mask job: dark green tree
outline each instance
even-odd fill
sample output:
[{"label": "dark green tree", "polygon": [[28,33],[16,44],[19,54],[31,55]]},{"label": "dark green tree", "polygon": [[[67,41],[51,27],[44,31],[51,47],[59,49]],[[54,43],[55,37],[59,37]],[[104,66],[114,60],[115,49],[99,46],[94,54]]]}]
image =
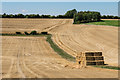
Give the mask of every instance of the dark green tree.
[{"label": "dark green tree", "polygon": [[2,16],[2,18],[7,18],[7,16],[5,12]]},{"label": "dark green tree", "polygon": [[66,11],[68,12],[64,15],[68,18],[73,18],[75,16],[73,15],[77,13],[77,11],[78,10],[74,9],[72,10]]},{"label": "dark green tree", "polygon": [[74,15],[74,24],[84,23],[96,21],[100,21],[101,19],[101,14],[98,12],[84,11],[85,12],[82,11],[80,12],[79,12]]},{"label": "dark green tree", "polygon": [[31,33],[29,34],[33,35],[37,35],[37,31],[31,31]]},{"label": "dark green tree", "polygon": [[24,18],[24,15],[22,14],[17,14],[17,18]]},{"label": "dark green tree", "polygon": [[24,32],[25,35],[29,35],[29,33],[28,32]]}]

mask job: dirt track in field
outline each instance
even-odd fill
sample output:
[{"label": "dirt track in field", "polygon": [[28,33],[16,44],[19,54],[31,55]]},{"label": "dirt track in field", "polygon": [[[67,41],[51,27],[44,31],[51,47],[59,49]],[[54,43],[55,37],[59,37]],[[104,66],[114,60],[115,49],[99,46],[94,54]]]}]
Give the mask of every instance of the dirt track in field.
[{"label": "dirt track in field", "polygon": [[76,53],[81,52],[98,51],[103,52],[103,55],[105,59],[105,63],[109,65],[116,66],[118,66],[118,27],[104,26],[88,25],[78,25],[72,24],[72,20],[67,20],[65,21],[67,22],[62,25],[58,26],[55,28],[51,30],[48,31],[52,34],[53,34],[53,39],[55,43],[65,51],[70,54],[74,56],[76,56]]},{"label": "dirt track in field", "polygon": [[[56,53],[52,50],[50,46],[46,41],[45,37],[13,37],[3,36],[2,41],[2,69],[2,77],[5,78],[33,78],[37,77],[41,78],[45,78],[49,77],[54,78],[114,78],[118,77],[118,71],[91,67],[88,67],[84,69],[73,69],[69,67],[65,67],[66,64],[70,64],[71,63],[67,61],[62,58]],[[14,19],[10,20],[4,21],[6,19],[3,19],[3,31],[5,33],[19,31],[19,30],[24,31],[32,31],[33,29],[39,31],[47,31],[53,35],[52,39],[58,46],[68,53],[74,56],[75,56],[77,52],[86,51],[102,51],[105,58],[105,63],[111,65],[119,65],[117,64],[118,58],[118,46],[117,48],[118,43],[117,39],[118,29],[117,27],[102,26],[84,25],[74,25],[72,24],[72,20],[64,19],[65,20],[59,19],[38,19],[39,23],[38,21],[37,23],[35,19],[36,24],[32,24],[32,22],[35,23],[33,18],[30,26],[26,23],[25,22],[23,23],[27,25],[26,26],[22,26],[21,22],[24,21],[30,23],[31,20],[23,19],[24,20],[16,19],[19,20],[15,25]],[[6,24],[7,21],[11,23],[7,24],[9,23]],[[17,25],[19,25],[22,27],[17,27]],[[47,20],[46,22],[44,21]]]},{"label": "dirt track in field", "polygon": [[3,46],[2,63],[3,78],[45,78],[49,77],[54,78],[83,78],[88,77],[86,78],[91,78],[96,77],[94,78],[105,77],[117,77],[117,73],[119,72],[113,70],[109,70],[97,68],[90,67],[83,69],[73,69],[68,67],[64,67],[64,66],[69,63],[67,61],[63,59],[52,50],[49,45],[46,41],[44,37],[9,37],[5,36],[4,38],[3,36]]}]

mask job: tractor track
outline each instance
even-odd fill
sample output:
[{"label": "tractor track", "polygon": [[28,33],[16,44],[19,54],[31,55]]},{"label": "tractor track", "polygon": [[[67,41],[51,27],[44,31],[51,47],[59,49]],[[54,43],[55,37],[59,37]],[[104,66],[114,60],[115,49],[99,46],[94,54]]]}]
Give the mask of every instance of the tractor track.
[{"label": "tractor track", "polygon": [[[118,71],[109,70],[105,69],[101,69],[90,67],[81,70],[77,69],[72,69],[68,67],[64,67],[64,66],[69,63],[55,52],[54,51],[46,41],[46,37],[31,37],[7,36],[3,36],[3,44],[2,42],[3,51],[2,57],[3,63],[2,70],[5,74],[1,77],[6,78],[87,78],[111,78],[116,78],[118,73]],[[92,51],[96,50],[98,51],[102,51],[105,58],[105,62],[116,65],[117,59],[117,48],[116,44],[119,43],[115,40],[117,40],[117,29],[119,29],[115,27],[103,26],[101,27],[93,25],[73,25],[71,19],[67,19],[61,20],[63,19],[58,20],[54,19],[54,20],[49,19],[27,20],[25,24],[21,24],[21,22],[26,21],[24,19],[20,20],[9,19],[8,21],[15,22],[19,24],[8,23],[3,25],[4,27],[8,25],[11,24],[13,27],[8,26],[11,29],[4,28],[2,32],[15,32],[15,28],[13,29],[14,25],[15,27],[18,25],[17,29],[21,31],[28,31],[28,32],[34,29],[35,31],[35,28],[38,32],[41,31],[46,31],[52,34],[52,40],[62,49],[69,54],[73,56],[75,56],[77,52],[83,51]],[[25,29],[21,27],[20,26],[20,25],[24,27],[25,27]],[[29,22],[32,23],[28,25]],[[8,19],[3,19],[6,20]]]}]

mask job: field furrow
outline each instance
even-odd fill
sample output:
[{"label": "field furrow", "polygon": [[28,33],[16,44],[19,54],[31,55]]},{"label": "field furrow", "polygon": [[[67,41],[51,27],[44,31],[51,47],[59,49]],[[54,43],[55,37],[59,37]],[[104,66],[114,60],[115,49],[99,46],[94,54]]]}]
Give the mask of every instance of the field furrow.
[{"label": "field furrow", "polygon": [[[118,72],[117,70],[113,70],[98,68],[88,66],[87,68],[79,69],[73,68],[73,62],[70,62],[64,59],[59,55],[51,48],[49,43],[46,41],[46,37],[38,36],[2,36],[2,77],[5,78],[87,78],[117,78],[118,76]],[[16,31],[21,32],[27,31],[28,32],[35,30],[39,32],[43,31],[47,31],[48,33],[52,34],[52,39],[54,42],[56,44],[63,50],[69,54],[76,57],[76,53],[90,51],[102,51],[105,59],[105,63],[109,65],[116,66],[118,65],[118,27],[106,26],[86,25],[83,24],[81,25],[72,24],[73,20],[71,19],[3,19],[3,29],[2,33],[15,33]],[[69,65],[68,68],[64,66]]]}]

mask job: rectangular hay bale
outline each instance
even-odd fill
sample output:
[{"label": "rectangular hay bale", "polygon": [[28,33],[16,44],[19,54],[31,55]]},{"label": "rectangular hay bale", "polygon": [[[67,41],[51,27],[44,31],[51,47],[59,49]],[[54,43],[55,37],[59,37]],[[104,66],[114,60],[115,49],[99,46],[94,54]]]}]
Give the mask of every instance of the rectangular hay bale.
[{"label": "rectangular hay bale", "polygon": [[100,60],[104,60],[103,56],[96,56],[98,57],[94,56],[87,56],[86,59],[87,61],[91,60],[89,61]]},{"label": "rectangular hay bale", "polygon": [[95,60],[104,60],[103,56],[99,56],[101,57],[95,57]]},{"label": "rectangular hay bale", "polygon": [[102,52],[96,52],[95,51],[94,56],[102,56]]},{"label": "rectangular hay bale", "polygon": [[94,56],[94,53],[92,52],[87,52],[86,51],[85,56]]},{"label": "rectangular hay bale", "polygon": [[101,62],[96,62],[96,65],[104,65],[104,61],[99,61]]},{"label": "rectangular hay bale", "polygon": [[95,60],[95,57],[86,57],[86,60]]},{"label": "rectangular hay bale", "polygon": [[96,62],[86,62],[86,65],[96,65]]},{"label": "rectangular hay bale", "polygon": [[85,56],[102,56],[102,52],[85,52]]}]

